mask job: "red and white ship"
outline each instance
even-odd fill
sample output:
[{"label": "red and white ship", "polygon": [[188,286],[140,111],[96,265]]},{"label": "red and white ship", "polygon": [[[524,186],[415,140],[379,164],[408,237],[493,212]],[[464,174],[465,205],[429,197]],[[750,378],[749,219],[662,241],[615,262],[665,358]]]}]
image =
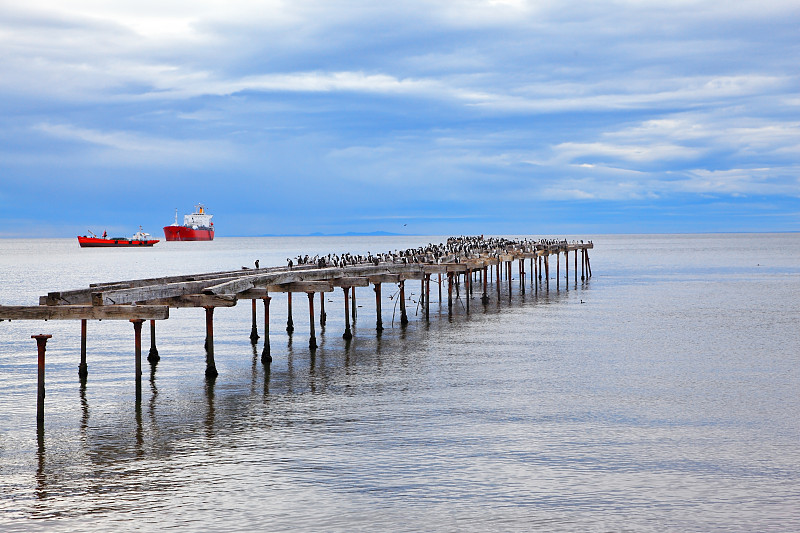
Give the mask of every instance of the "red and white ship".
[{"label": "red and white ship", "polygon": [[163,228],[166,241],[211,241],[214,237],[214,224],[211,220],[213,215],[207,214],[203,205],[199,203],[192,214],[184,215],[184,221],[183,225],[178,225],[178,221],[177,208],[175,214],[175,220],[173,224]]},{"label": "red and white ship", "polygon": [[80,247],[125,247],[152,246],[160,240],[151,238],[149,233],[143,232],[140,225],[140,230],[130,238],[124,237],[108,237],[106,232],[100,237],[90,231],[91,236],[86,235],[77,237],[79,242]]}]

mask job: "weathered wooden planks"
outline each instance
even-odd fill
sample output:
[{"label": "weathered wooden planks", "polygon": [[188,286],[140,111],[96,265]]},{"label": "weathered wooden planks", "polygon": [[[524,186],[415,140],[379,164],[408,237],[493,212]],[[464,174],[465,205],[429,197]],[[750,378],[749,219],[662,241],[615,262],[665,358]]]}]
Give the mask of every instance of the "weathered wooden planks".
[{"label": "weathered wooden planks", "polygon": [[155,320],[167,319],[169,315],[169,308],[165,305],[135,305],[101,306],[76,305],[64,306],[43,306],[0,306],[0,319],[9,320],[43,320],[78,319],[128,320],[132,319]]}]

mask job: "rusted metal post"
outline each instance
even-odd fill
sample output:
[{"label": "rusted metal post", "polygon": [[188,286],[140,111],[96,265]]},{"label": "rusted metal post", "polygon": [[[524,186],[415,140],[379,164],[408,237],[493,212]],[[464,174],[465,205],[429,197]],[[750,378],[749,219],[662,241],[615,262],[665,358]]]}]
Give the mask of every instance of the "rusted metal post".
[{"label": "rusted metal post", "polygon": [[215,363],[214,356],[213,329],[213,318],[214,306],[206,306],[205,308],[206,324],[206,365],[205,376],[210,379],[216,378],[218,374]]},{"label": "rusted metal post", "polygon": [[409,323],[406,310],[404,283],[405,280],[400,279],[399,283],[399,287],[400,307],[401,313],[400,322],[403,327]]},{"label": "rusted metal post", "polygon": [[577,286],[578,276],[578,249],[576,248],[574,256],[574,273],[575,283]]},{"label": "rusted metal post", "polygon": [[588,277],[591,277],[592,275],[590,262],[588,252],[588,250],[586,250],[586,262]]},{"label": "rusted metal post", "polygon": [[87,356],[87,319],[81,319],[81,351],[79,369],[79,377],[82,379],[86,379],[88,375]]},{"label": "rusted metal post", "polygon": [[252,344],[256,344],[259,337],[257,329],[257,321],[256,300],[252,298],[251,303],[251,307],[252,323],[251,328],[250,339]]},{"label": "rusted metal post", "polygon": [[466,303],[466,310],[469,314],[470,308],[470,302],[472,295],[472,269],[467,269],[465,276],[465,281]]},{"label": "rusted metal post", "polygon": [[507,281],[509,292],[509,298],[511,298],[512,294],[512,276],[513,260],[509,260],[507,263],[506,267],[507,273]]},{"label": "rusted metal post", "polygon": [[315,350],[317,346],[315,331],[314,303],[314,292],[309,292],[307,293],[309,304],[310,332],[309,345],[309,350]]},{"label": "rusted metal post", "polygon": [[530,273],[531,279],[530,279],[532,287],[535,283],[535,257],[531,257],[530,260]]},{"label": "rusted metal post", "polygon": [[496,285],[497,293],[497,298],[498,304],[500,303],[501,291],[501,266],[502,260],[498,259],[496,267],[497,277]]},{"label": "rusted metal post", "polygon": [[585,278],[585,263],[586,251],[584,247],[581,251],[581,280],[582,282]]},{"label": "rusted metal post", "polygon": [[482,272],[482,278],[483,292],[481,300],[485,305],[489,301],[487,285],[488,285],[488,266],[484,264]]},{"label": "rusted metal post", "polygon": [[345,330],[342,336],[344,340],[349,340],[353,337],[350,324],[350,316],[348,287],[342,287],[344,294],[344,304],[345,326]]},{"label": "rusted metal post", "polygon": [[52,338],[52,335],[38,334],[40,335],[32,335],[31,338],[36,339],[38,352],[38,380],[37,403],[37,425],[41,427],[44,423],[44,410],[45,388],[45,358],[46,344],[48,339]]},{"label": "rusted metal post", "polygon": [[549,278],[550,280],[549,271],[549,257],[550,257],[549,253],[545,256],[544,261],[545,274],[546,284],[546,289],[549,293]]},{"label": "rusted metal post", "polygon": [[325,301],[325,295],[324,291],[319,293],[320,297],[320,326],[324,326],[326,322]]},{"label": "rusted metal post", "polygon": [[560,255],[559,251],[556,251],[556,289],[559,290],[560,288]]},{"label": "rusted metal post", "polygon": [[142,373],[141,355],[142,351],[141,334],[142,323],[145,321],[141,319],[131,319],[130,322],[134,325],[135,345],[135,375],[137,380],[141,379]]},{"label": "rusted metal post", "polygon": [[357,309],[356,300],[356,287],[354,286],[351,290],[351,316],[353,324],[355,325],[356,320],[357,316],[357,312],[356,307]]},{"label": "rusted metal post", "polygon": [[263,298],[264,308],[264,346],[262,351],[261,360],[263,364],[268,364],[272,362],[269,337],[270,335],[269,323],[270,317],[270,307],[271,297],[268,296]]},{"label": "rusted metal post", "polygon": [[452,314],[453,296],[453,272],[447,272],[448,284],[448,312]]},{"label": "rusted metal post", "polygon": [[287,323],[286,330],[288,334],[292,334],[294,330],[293,320],[292,305],[292,293],[288,291],[287,296],[287,310],[288,308],[287,315],[288,313],[287,319]]},{"label": "rusted metal post", "polygon": [[425,309],[426,321],[430,320],[429,319],[429,307],[430,301],[429,303],[430,283],[430,274],[426,273],[424,276],[424,283],[425,305]]},{"label": "rusted metal post", "polygon": [[377,332],[383,331],[382,320],[381,297],[381,283],[374,283],[374,289],[376,297],[376,328]]},{"label": "rusted metal post", "polygon": [[152,365],[160,361],[160,357],[156,345],[156,320],[150,320],[150,348],[147,359]]}]

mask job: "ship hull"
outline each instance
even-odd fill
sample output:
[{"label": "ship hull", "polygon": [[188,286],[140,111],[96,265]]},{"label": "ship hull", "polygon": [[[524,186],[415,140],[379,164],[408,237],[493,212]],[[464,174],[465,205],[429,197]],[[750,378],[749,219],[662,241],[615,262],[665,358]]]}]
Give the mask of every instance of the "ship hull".
[{"label": "ship hull", "polygon": [[81,248],[90,247],[151,247],[160,240],[157,239],[143,240],[135,240],[124,238],[115,238],[107,239],[95,237],[77,236]]},{"label": "ship hull", "polygon": [[166,241],[211,241],[214,237],[214,229],[205,229],[201,228],[195,229],[184,226],[172,225],[163,227]]}]

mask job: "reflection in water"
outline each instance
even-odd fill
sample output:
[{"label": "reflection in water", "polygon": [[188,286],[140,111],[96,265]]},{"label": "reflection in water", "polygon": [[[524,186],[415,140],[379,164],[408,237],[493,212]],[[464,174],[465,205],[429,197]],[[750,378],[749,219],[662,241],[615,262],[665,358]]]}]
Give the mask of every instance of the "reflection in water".
[{"label": "reflection in water", "polygon": [[207,403],[207,413],[205,419],[205,437],[210,440],[215,437],[215,432],[214,428],[215,424],[215,409],[214,405],[215,385],[216,380],[212,378],[213,379],[206,379],[205,388]]},{"label": "reflection in water", "polygon": [[47,495],[47,481],[45,471],[45,450],[44,425],[40,423],[41,424],[37,424],[37,450],[36,454],[37,462],[37,467],[35,476],[36,484],[35,494],[38,499],[44,499]]},{"label": "reflection in water", "polygon": [[80,378],[79,392],[81,409],[81,415],[79,428],[81,433],[82,439],[85,443],[86,431],[88,427],[89,411],[88,401],[86,395],[87,380],[85,375]]}]

